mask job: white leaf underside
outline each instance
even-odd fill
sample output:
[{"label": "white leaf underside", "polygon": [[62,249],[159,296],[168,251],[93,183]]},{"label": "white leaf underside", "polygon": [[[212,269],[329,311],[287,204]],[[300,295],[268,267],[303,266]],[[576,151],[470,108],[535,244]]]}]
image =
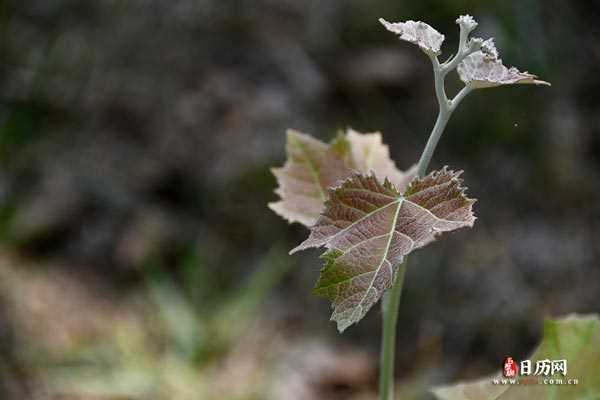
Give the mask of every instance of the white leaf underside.
[{"label": "white leaf underside", "polygon": [[401,22],[391,23],[380,17],[379,22],[389,31],[399,35],[399,38],[417,45],[424,51],[428,53],[440,54],[441,50],[441,46],[445,38],[443,34],[442,34],[426,23],[421,21],[414,21],[410,20],[405,22]]},{"label": "white leaf underside", "polygon": [[457,67],[457,71],[461,80],[467,84],[471,84],[475,88],[484,88],[515,84],[526,84],[549,85],[549,83],[538,79],[536,75],[531,74],[527,72],[520,72],[517,68],[513,67],[508,68],[502,64],[502,60],[497,58],[498,54],[493,44],[482,51],[478,51],[466,57]]}]

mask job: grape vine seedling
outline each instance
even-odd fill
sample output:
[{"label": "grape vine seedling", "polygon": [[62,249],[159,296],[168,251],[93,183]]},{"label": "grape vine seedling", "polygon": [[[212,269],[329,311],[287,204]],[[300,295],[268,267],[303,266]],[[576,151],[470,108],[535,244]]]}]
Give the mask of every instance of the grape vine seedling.
[{"label": "grape vine seedling", "polygon": [[[393,376],[397,317],[408,254],[432,242],[443,232],[473,226],[475,219],[472,208],[475,201],[467,196],[460,177],[462,171],[455,172],[445,167],[427,174],[427,169],[439,140],[451,115],[464,98],[473,90],[515,84],[550,85],[531,74],[504,66],[493,40],[469,36],[478,24],[470,15],[464,15],[455,20],[460,28],[459,46],[455,55],[445,62],[439,62],[444,36],[425,22],[411,21],[392,23],[380,18],[383,26],[403,40],[417,45],[432,61],[435,91],[439,107],[437,119],[418,163],[406,171],[400,171],[390,158],[388,147],[382,143],[381,133],[361,134],[350,129],[327,144],[300,132],[289,130],[287,136],[287,162],[283,167],[272,169],[280,185],[276,192],[282,199],[269,205],[275,212],[290,222],[298,222],[310,228],[310,236],[290,253],[313,247],[326,247],[322,257],[325,263],[313,292],[329,299],[333,307],[332,317],[340,332],[362,319],[372,306],[383,297],[383,329],[379,394],[381,400],[393,399]],[[445,89],[445,77],[455,69],[465,86],[452,98],[448,98]]]}]

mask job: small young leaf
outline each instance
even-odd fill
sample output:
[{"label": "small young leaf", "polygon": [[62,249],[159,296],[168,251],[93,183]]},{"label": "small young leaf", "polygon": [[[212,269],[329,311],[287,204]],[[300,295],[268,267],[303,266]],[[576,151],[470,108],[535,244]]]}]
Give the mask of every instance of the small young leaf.
[{"label": "small young leaf", "polygon": [[458,65],[457,70],[461,80],[475,88],[484,88],[514,84],[526,84],[549,85],[549,83],[538,79],[536,75],[531,74],[527,72],[520,72],[516,67],[507,68],[498,57],[498,53],[491,39],[484,42],[481,50],[473,53],[468,56]]},{"label": "small young leaf", "polygon": [[465,31],[467,34],[473,31],[478,25],[478,24],[474,19],[473,17],[467,14],[468,15],[460,15],[455,22],[461,27],[461,30]]},{"label": "small young leaf", "polygon": [[290,222],[299,222],[306,226],[312,226],[319,216],[328,197],[327,189],[342,180],[352,175],[353,171],[366,173],[375,172],[378,176],[388,177],[399,189],[404,190],[417,173],[414,165],[408,172],[400,172],[390,157],[388,147],[382,143],[381,133],[363,134],[348,128],[347,134],[341,134],[328,145],[308,135],[292,130],[288,131],[286,148],[288,159],[284,167],[271,169],[280,184],[276,192],[282,200],[268,204],[271,209]]},{"label": "small young leaf", "polygon": [[473,200],[466,197],[459,178],[461,171],[455,173],[445,168],[420,179],[414,179],[403,195],[387,178],[382,185],[374,175],[356,174],[346,180],[337,188],[330,190],[330,198],[327,202],[325,210],[311,231],[309,238],[290,253],[312,247],[326,246],[328,250],[323,255],[325,265],[315,288],[315,293],[331,300],[334,310],[331,318],[337,322],[340,331],[361,320],[369,309],[380,299],[384,291],[391,287],[397,268],[407,254],[433,241],[439,233],[473,225],[475,219],[472,212]]},{"label": "small young leaf", "polygon": [[400,39],[416,44],[426,53],[435,55],[439,55],[441,52],[441,46],[445,38],[443,34],[442,34],[426,23],[421,21],[414,21],[410,20],[405,22],[401,22],[391,23],[380,17],[379,22],[388,30],[399,35]]}]

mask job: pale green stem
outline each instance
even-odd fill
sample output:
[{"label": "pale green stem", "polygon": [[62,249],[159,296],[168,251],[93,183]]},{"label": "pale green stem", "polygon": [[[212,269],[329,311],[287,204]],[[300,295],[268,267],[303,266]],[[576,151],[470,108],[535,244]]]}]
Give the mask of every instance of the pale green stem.
[{"label": "pale green stem", "polygon": [[[447,97],[445,91],[444,79],[449,69],[442,67],[435,55],[430,55],[433,67],[434,75],[434,80],[436,96],[438,101],[439,111],[435,124],[419,161],[417,170],[419,178],[425,176],[427,169],[440,138],[453,112],[466,95],[472,91],[472,86],[468,84],[450,101]],[[455,60],[461,60],[468,55],[471,51],[463,52],[459,49],[459,53],[464,55],[461,57],[456,57],[447,65],[458,65]]]},{"label": "pale green stem", "polygon": [[425,176],[429,164],[433,155],[435,149],[451,115],[452,111],[448,108],[444,109],[440,108],[434,127],[430,135],[424,150],[419,161],[417,169],[418,176],[421,177]]},{"label": "pale green stem", "polygon": [[396,334],[398,313],[406,268],[406,259],[399,267],[392,287],[384,296],[382,303],[382,309],[384,317],[383,322],[383,332],[381,348],[381,368],[379,382],[379,386],[380,390],[379,395],[380,400],[393,400],[394,396],[394,368],[395,354]]},{"label": "pale green stem", "polygon": [[452,59],[445,63],[441,65],[441,70],[444,76],[449,72],[455,69],[462,60],[467,56],[475,51],[479,50],[481,46],[481,41],[469,41],[468,37],[469,33],[463,26],[461,26],[460,33],[459,44],[459,48],[456,54]]},{"label": "pale green stem", "polygon": [[[436,54],[429,54],[433,66],[436,97],[438,101],[439,111],[435,124],[419,161],[417,169],[419,178],[425,176],[428,167],[436,147],[452,113],[468,93],[474,89],[468,83],[451,101],[446,97],[444,81],[447,73],[452,70],[467,56],[478,49],[480,44],[467,41],[468,32],[463,31],[462,25],[458,53],[448,63],[440,64]],[[407,261],[406,257],[404,262],[400,265],[391,289],[385,294],[382,302],[383,324],[383,334],[381,346],[381,357],[379,387],[379,400],[394,400],[394,370],[396,335],[398,313]]]}]

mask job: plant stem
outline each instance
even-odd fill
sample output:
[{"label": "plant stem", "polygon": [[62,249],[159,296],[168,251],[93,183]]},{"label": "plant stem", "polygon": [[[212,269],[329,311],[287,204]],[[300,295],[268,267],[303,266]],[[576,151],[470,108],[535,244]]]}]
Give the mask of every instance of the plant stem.
[{"label": "plant stem", "polygon": [[385,295],[382,303],[383,319],[383,334],[381,348],[381,362],[379,384],[379,400],[393,400],[394,396],[394,372],[395,350],[398,313],[407,263],[406,260],[399,266],[393,286]]},{"label": "plant stem", "polygon": [[443,132],[453,112],[463,99],[473,90],[472,86],[468,84],[451,100],[448,99],[445,90],[444,79],[448,70],[442,65],[440,65],[436,56],[432,55],[430,57],[432,62],[434,74],[434,80],[436,97],[438,101],[439,111],[436,121],[418,164],[417,171],[419,177],[424,177],[436,147]]},{"label": "plant stem", "polygon": [[[418,177],[424,177],[441,136],[453,112],[460,103],[474,88],[468,83],[452,100],[448,99],[445,90],[445,78],[448,72],[454,69],[467,56],[480,48],[482,42],[467,42],[470,30],[461,24],[459,47],[457,54],[448,63],[440,64],[436,54],[428,53],[432,63],[434,75],[435,92],[439,107],[439,111],[436,121],[420,159],[417,168]],[[381,359],[379,385],[379,400],[394,400],[394,368],[397,320],[407,262],[406,257],[399,267],[392,287],[384,296],[382,302],[383,324],[383,334],[381,346]]]},{"label": "plant stem", "polygon": [[451,110],[444,110],[440,109],[436,122],[425,147],[418,164],[417,171],[419,177],[425,176],[427,169],[433,155],[433,153],[446,126],[451,114]]}]

